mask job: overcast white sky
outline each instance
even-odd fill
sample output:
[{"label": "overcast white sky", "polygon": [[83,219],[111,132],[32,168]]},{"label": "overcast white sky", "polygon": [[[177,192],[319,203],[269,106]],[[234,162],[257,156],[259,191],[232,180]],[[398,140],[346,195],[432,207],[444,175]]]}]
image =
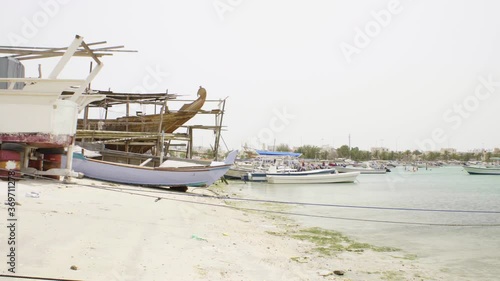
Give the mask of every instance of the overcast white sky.
[{"label": "overcast white sky", "polygon": [[[122,45],[140,52],[119,54],[104,59],[105,67],[92,84],[92,88],[131,91],[141,86],[152,92],[166,91],[187,95],[193,99],[200,85],[206,88],[210,100],[228,97],[225,118],[227,129],[223,137],[230,149],[238,149],[245,143],[256,146],[285,143],[295,147],[303,144],[340,146],[348,143],[349,133],[352,145],[366,150],[374,146],[383,146],[398,150],[454,147],[460,150],[500,147],[500,133],[498,129],[500,101],[500,2],[492,0],[443,0],[439,1],[381,0],[357,1],[313,0],[309,1],[261,0],[124,1],[27,0],[5,2],[1,19],[0,45],[68,46],[75,34],[83,35],[88,42],[106,40],[111,45]],[[146,86],[143,81],[155,69],[159,78]],[[88,71],[88,61],[72,65],[76,71]],[[198,137],[197,144],[209,145],[208,136]],[[37,76],[34,65],[28,72],[29,76]]]}]

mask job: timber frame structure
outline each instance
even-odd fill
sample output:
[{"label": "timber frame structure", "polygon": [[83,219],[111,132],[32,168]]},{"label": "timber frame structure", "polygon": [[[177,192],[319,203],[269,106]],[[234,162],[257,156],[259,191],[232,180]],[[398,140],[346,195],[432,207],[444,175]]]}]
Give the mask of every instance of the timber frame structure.
[{"label": "timber frame structure", "polygon": [[[170,117],[181,112],[186,106],[197,102],[200,98],[196,100],[190,100],[176,99],[180,96],[176,94],[162,93],[143,93],[139,94],[127,93],[116,93],[109,91],[96,91],[100,95],[106,95],[105,99],[91,103],[85,108],[83,118],[78,120],[76,139],[79,144],[84,148],[98,151],[106,160],[116,162],[131,164],[141,164],[146,151],[152,160],[147,166],[159,166],[169,151],[185,153],[186,159],[191,159],[193,155],[193,130],[213,130],[215,135],[212,157],[217,161],[223,127],[223,117],[227,98],[216,100],[207,100],[203,97],[202,105],[213,105],[211,109],[205,110],[200,107],[190,111],[191,117],[178,120]],[[132,126],[137,127],[138,120],[144,120],[140,118],[155,115],[160,116],[162,121],[178,122],[175,127],[179,130],[167,129],[168,133],[162,130],[162,126],[155,125],[154,129],[145,130],[143,125],[143,130],[132,130]],[[192,117],[199,114],[214,116],[214,125],[185,125],[184,123]],[[154,115],[149,115],[137,111],[134,116],[130,113],[131,104],[154,106]],[[108,109],[118,105],[125,105],[124,117],[113,119],[108,118]],[[89,110],[98,108],[105,109],[104,119],[89,119]],[[174,103],[184,103],[180,110],[169,110],[168,106]],[[185,132],[179,132],[182,128]]]}]

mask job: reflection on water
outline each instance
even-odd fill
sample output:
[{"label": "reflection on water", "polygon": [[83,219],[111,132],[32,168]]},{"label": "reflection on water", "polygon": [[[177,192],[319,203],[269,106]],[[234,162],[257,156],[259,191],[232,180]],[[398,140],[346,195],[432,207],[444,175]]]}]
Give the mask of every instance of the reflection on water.
[{"label": "reflection on water", "polygon": [[[469,175],[460,167],[442,167],[414,172],[406,171],[402,168],[397,168],[385,175],[359,175],[358,182],[351,184],[323,184],[301,185],[234,182],[230,185],[248,197],[261,199],[346,205],[422,209],[436,210],[422,212],[403,210],[385,210],[337,207],[299,206],[293,208],[292,212],[338,217],[344,219],[333,219],[302,217],[293,217],[305,226],[318,226],[343,232],[359,240],[381,246],[396,247],[418,255],[421,262],[447,269],[454,274],[473,280],[498,280],[500,273],[500,176]],[[496,211],[496,213],[438,212],[437,210],[466,210]],[[389,221],[386,223],[349,220],[349,218],[382,221]],[[460,225],[497,225],[495,226],[442,226],[447,224]],[[403,223],[419,223],[414,225]]]}]

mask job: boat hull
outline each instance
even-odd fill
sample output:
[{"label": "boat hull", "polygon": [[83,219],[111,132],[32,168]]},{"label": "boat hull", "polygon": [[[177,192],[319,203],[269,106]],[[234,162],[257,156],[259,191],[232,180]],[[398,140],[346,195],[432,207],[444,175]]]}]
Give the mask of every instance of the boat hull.
[{"label": "boat hull", "polygon": [[359,172],[362,174],[386,174],[387,170],[385,169],[376,169],[357,167],[349,167],[335,166],[334,168],[340,173],[355,172]]},{"label": "boat hull", "polygon": [[299,175],[269,175],[266,177],[268,182],[274,184],[301,184],[324,183],[351,183],[355,181],[360,172],[349,172],[347,173],[341,173],[321,174]]},{"label": "boat hull", "polygon": [[239,180],[243,179],[243,177],[247,175],[249,171],[248,170],[235,168],[231,167],[224,176],[225,178],[230,179],[239,179]]},{"label": "boat hull", "polygon": [[81,156],[76,155],[73,159],[73,168],[75,172],[83,173],[85,177],[106,181],[125,184],[140,185],[163,186],[194,186],[198,187],[203,186],[209,186],[219,179],[227,172],[234,161],[237,152],[231,152],[228,156],[224,164],[213,166],[175,168],[167,168],[157,167],[159,168],[144,167],[87,159]]},{"label": "boat hull", "polygon": [[485,167],[480,167],[464,166],[465,171],[472,175],[500,175],[500,167],[491,168]]},{"label": "boat hull", "polygon": [[257,173],[249,173],[248,175],[248,179],[249,181],[260,182],[264,182],[268,180],[266,176],[272,176],[276,175],[277,176],[281,175],[292,176],[303,176],[319,174],[331,174],[335,172],[335,170],[333,169],[317,169],[319,170],[299,171],[292,172],[270,173],[265,173],[261,172]]}]

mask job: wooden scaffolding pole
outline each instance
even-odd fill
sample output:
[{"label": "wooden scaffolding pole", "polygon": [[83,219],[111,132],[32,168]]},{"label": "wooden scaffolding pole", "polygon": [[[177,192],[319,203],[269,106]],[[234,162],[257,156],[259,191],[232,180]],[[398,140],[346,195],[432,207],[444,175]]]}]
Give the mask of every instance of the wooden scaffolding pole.
[{"label": "wooden scaffolding pole", "polygon": [[225,108],[226,99],[222,100],[222,110],[220,111],[220,118],[218,118],[219,116],[218,114],[215,115],[216,123],[215,121],[216,131],[216,136],[214,146],[214,157],[215,161],[218,161],[218,156],[219,146],[221,135],[221,131],[223,119],[224,112]]},{"label": "wooden scaffolding pole", "polygon": [[188,138],[189,138],[187,147],[186,158],[192,159],[193,149],[193,129],[190,125],[188,128]]}]

